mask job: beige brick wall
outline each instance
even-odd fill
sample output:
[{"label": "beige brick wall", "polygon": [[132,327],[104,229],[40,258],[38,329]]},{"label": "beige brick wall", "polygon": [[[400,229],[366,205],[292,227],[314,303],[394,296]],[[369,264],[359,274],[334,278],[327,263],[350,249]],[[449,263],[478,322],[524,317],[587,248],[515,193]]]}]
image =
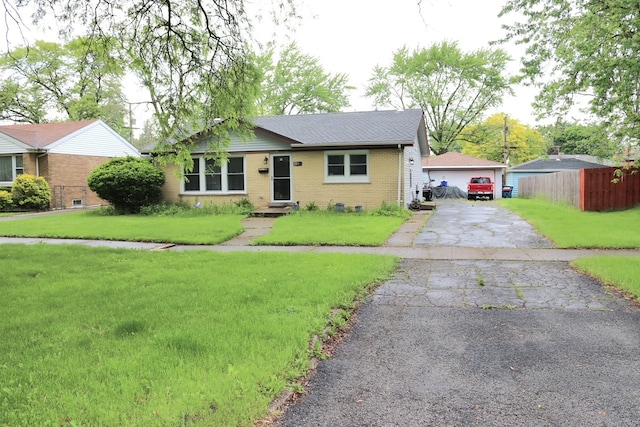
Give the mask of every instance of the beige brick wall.
[{"label": "beige brick wall", "polygon": [[269,173],[259,173],[258,169],[267,167],[264,163],[265,156],[269,157],[268,153],[250,153],[245,156],[246,168],[245,172],[247,186],[246,193],[242,194],[226,195],[180,195],[181,184],[179,179],[176,174],[177,166],[173,165],[165,167],[166,179],[166,183],[163,189],[163,197],[166,202],[183,203],[193,205],[197,202],[213,204],[221,204],[235,202],[244,199],[249,199],[254,206],[259,207],[269,206],[270,200],[270,184],[271,182]]},{"label": "beige brick wall", "polygon": [[[302,162],[302,166],[292,166],[293,202],[299,201],[302,207],[312,202],[324,210],[329,204],[343,203],[348,207],[363,206],[364,210],[378,208],[383,202],[396,203],[398,196],[398,149],[369,150],[370,183],[324,183],[324,151],[304,152],[292,152],[292,162]],[[165,167],[167,179],[163,192],[165,201],[172,202],[182,202],[192,205],[197,202],[219,204],[228,203],[247,198],[257,207],[269,206],[271,198],[271,180],[269,174],[260,174],[257,169],[265,167],[263,160],[267,153],[248,153],[246,157],[246,169],[247,193],[242,195],[180,195],[180,182],[175,174],[176,166]]]},{"label": "beige brick wall", "polygon": [[370,183],[324,183],[324,152],[293,152],[293,161],[302,161],[302,166],[293,168],[294,180],[294,201],[299,201],[303,208],[307,203],[313,202],[324,210],[329,204],[343,203],[348,207],[363,206],[364,210],[378,208],[383,202],[390,203],[396,203],[398,196],[398,175],[397,171],[398,159],[398,151],[394,149],[385,150],[369,150],[369,171]]}]

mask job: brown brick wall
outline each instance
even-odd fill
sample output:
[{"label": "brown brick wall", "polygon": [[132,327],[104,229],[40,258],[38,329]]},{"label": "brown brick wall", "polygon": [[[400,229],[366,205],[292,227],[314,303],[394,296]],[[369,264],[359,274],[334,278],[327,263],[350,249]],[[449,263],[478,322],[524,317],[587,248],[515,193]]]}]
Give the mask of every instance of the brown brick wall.
[{"label": "brown brick wall", "polygon": [[[47,179],[51,187],[53,196],[55,186],[64,186],[63,192],[64,198],[60,192],[56,192],[56,200],[52,200],[52,205],[57,208],[64,207],[72,207],[72,199],[81,199],[83,196],[83,187],[86,191],[86,204],[89,206],[109,204],[89,189],[87,183],[88,176],[92,170],[106,162],[111,158],[107,157],[70,155],[62,154],[49,154],[48,156],[40,158],[40,174]],[[47,165],[43,170],[43,162]]]}]

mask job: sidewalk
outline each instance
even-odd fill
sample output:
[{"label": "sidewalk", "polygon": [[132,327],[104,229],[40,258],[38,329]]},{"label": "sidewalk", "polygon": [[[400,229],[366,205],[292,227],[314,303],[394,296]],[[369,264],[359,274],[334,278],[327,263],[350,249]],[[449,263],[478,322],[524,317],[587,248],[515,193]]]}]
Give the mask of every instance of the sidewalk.
[{"label": "sidewalk", "polygon": [[[208,250],[224,252],[246,251],[255,252],[297,252],[326,253],[332,252],[378,254],[396,256],[405,259],[446,260],[499,260],[530,261],[570,261],[577,258],[602,255],[619,255],[640,256],[640,251],[636,250],[563,249],[551,248],[520,248],[445,246],[418,244],[417,239],[431,213],[425,211],[417,211],[381,247],[316,246],[252,246],[251,242],[256,238],[269,233],[275,220],[274,218],[250,217],[243,220],[244,232],[237,236],[219,245],[179,245],[141,242],[89,240],[83,239],[57,239],[0,237],[0,243],[18,243],[35,244],[45,242],[51,244],[78,244],[95,247],[105,247],[150,250],[172,250],[176,251],[199,250]],[[28,215],[28,217],[39,215],[52,215],[70,211],[65,210]],[[2,217],[0,220],[19,219],[15,217]],[[24,219],[27,215],[19,215]]]}]

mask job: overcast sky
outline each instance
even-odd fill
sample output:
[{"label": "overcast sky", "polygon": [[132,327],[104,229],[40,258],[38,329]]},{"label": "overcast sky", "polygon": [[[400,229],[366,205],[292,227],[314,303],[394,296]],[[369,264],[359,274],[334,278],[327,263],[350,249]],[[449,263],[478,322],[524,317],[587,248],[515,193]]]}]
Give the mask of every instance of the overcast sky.
[{"label": "overcast sky", "polygon": [[[356,87],[351,98],[351,110],[361,111],[374,109],[370,100],[364,97],[364,88],[376,65],[389,66],[393,52],[405,45],[411,49],[418,47],[427,47],[434,43],[446,40],[456,41],[464,52],[490,47],[489,42],[503,37],[501,25],[505,21],[497,16],[505,0],[387,0],[325,0],[319,1],[305,0],[300,9],[303,21],[293,34],[282,31],[275,36],[281,44],[286,43],[288,37],[295,40],[302,51],[318,58],[325,70],[332,73],[345,73],[349,75],[351,85]],[[490,113],[503,112],[524,123],[534,125],[535,119],[530,106],[535,93],[531,88],[515,87],[516,95],[505,99],[503,105]],[[513,74],[517,72],[522,49],[510,46],[501,46],[514,58],[507,71]],[[271,37],[270,33],[264,32],[262,37]]]},{"label": "overcast sky", "polygon": [[[279,46],[295,40],[302,52],[318,58],[325,71],[332,73],[344,73],[349,76],[351,85],[357,88],[352,93],[350,111],[363,111],[375,109],[370,100],[364,97],[364,88],[376,65],[386,66],[390,63],[393,51],[405,46],[409,48],[426,47],[443,40],[456,41],[464,52],[489,47],[489,42],[502,37],[501,21],[497,16],[505,0],[297,0],[299,7],[298,11],[303,19],[293,32],[282,26],[275,29],[270,22],[255,23],[256,35],[263,42],[274,40]],[[530,88],[515,87],[516,95],[505,99],[503,105],[489,113],[502,112],[526,124],[536,125],[530,106],[535,92]],[[513,46],[503,46],[514,59],[507,71],[514,74],[518,71],[521,48],[517,49]],[[144,92],[135,93],[128,89],[129,101],[134,102],[146,100]],[[142,125],[145,107],[141,105],[134,105],[134,112],[138,118],[138,124]],[[272,3],[264,0],[251,0],[261,8],[265,8]],[[36,37],[54,40],[56,35],[44,38],[41,33],[25,35],[32,40]]]}]

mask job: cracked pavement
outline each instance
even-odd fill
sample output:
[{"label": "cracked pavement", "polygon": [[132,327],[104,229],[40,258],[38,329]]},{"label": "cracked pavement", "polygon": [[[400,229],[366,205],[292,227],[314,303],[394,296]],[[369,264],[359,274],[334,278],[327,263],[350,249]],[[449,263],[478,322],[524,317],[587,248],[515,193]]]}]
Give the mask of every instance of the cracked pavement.
[{"label": "cracked pavement", "polygon": [[[359,309],[352,329],[330,358],[321,362],[310,380],[307,392],[276,421],[278,426],[634,426],[640,425],[640,310],[629,301],[606,289],[600,282],[574,271],[567,261],[507,259],[427,259],[404,257],[395,275],[380,286]],[[430,248],[437,253],[443,246],[457,248],[479,248],[480,254],[488,249],[553,248],[552,244],[527,223],[494,202],[437,201],[439,206],[413,241],[414,250]]]}]

